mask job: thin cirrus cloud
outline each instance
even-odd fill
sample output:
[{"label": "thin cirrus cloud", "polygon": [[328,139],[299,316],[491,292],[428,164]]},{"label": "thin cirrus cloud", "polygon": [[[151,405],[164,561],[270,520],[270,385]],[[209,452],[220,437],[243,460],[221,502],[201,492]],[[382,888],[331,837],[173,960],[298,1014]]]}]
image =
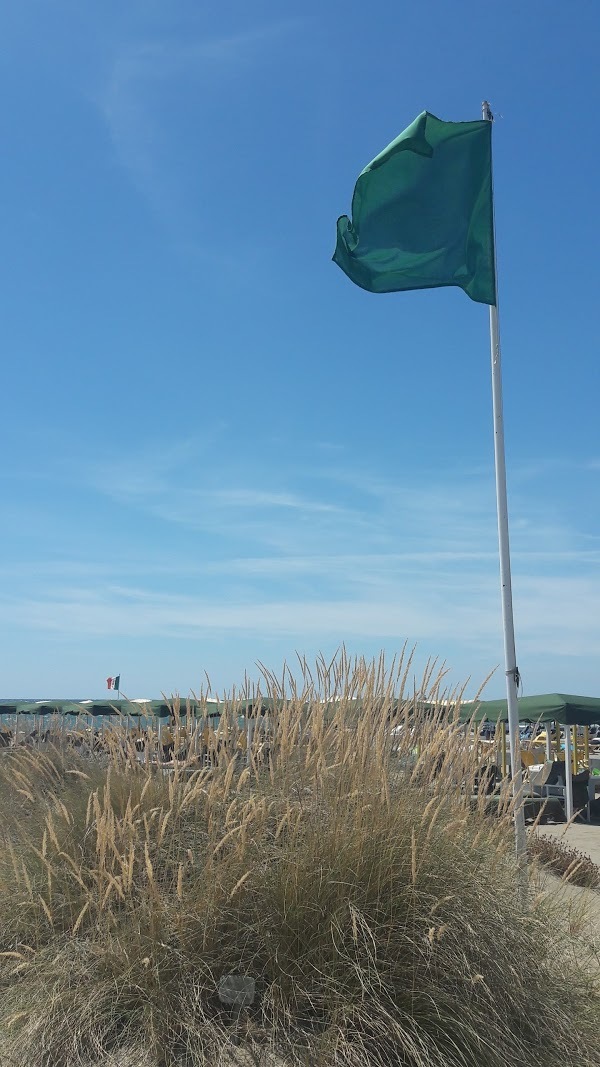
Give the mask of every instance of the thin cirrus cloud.
[{"label": "thin cirrus cloud", "polygon": [[[171,93],[185,101],[186,108],[192,107],[196,117],[196,128],[207,108],[219,100],[220,87],[255,70],[276,46],[279,50],[283,41],[290,43],[305,30],[310,19],[291,16],[229,36],[204,36],[196,29],[191,32],[191,39],[172,38],[134,43],[114,58],[104,84],[97,95],[96,104],[109,133],[117,159],[133,183],[163,224],[177,236],[182,238],[182,226],[188,224],[195,211],[182,183],[178,163],[168,164],[175,150],[169,138],[169,115],[165,112],[164,99]],[[197,190],[202,184],[204,159],[194,162],[194,185]],[[235,265],[235,259],[221,252],[221,258]],[[178,159],[181,152],[181,139],[176,147]]]},{"label": "thin cirrus cloud", "polygon": [[[243,467],[221,463],[218,485],[211,474],[210,454],[214,441],[174,442],[166,449],[70,472],[101,502],[114,500],[145,524],[142,551],[127,532],[127,523],[118,523],[116,541],[78,550],[78,558],[43,558],[7,573],[0,613],[4,625],[62,639],[103,637],[211,640],[216,633],[279,641],[295,647],[325,646],[345,639],[398,646],[405,639],[482,664],[484,672],[501,658],[501,630],[494,493],[490,476],[463,470],[441,484],[404,484],[351,462],[332,468],[302,466],[288,472],[284,489],[276,473],[247,457]],[[568,656],[589,658],[600,639],[600,580],[590,576],[590,565],[600,563],[600,549],[593,530],[580,527],[586,516],[565,514],[528,490],[513,493],[511,524],[513,546],[515,614],[519,646],[528,659]]]},{"label": "thin cirrus cloud", "polygon": [[[445,558],[475,562],[492,559],[498,554],[493,480],[489,472],[459,471],[439,484],[432,479],[414,485],[357,468],[355,462],[328,468],[319,464],[287,471],[284,490],[277,475],[248,461],[240,470],[239,461],[229,466],[221,456],[218,485],[212,475],[211,451],[219,443],[212,440],[176,442],[160,454],[151,452],[94,468],[86,476],[91,487],[122,505],[166,523],[203,532],[227,540],[229,558],[283,556],[297,561],[324,557],[363,557],[369,566],[377,556],[389,559],[397,555],[424,562]],[[584,514],[573,514],[556,499],[533,493],[529,486],[520,491],[517,470],[511,504],[511,530],[513,557],[535,563],[590,564],[598,561],[600,540]],[[238,541],[244,552],[234,551]]]},{"label": "thin cirrus cloud", "polygon": [[[299,599],[221,599],[156,593],[152,590],[114,585],[98,589],[79,587],[49,590],[47,595],[0,602],[0,617],[14,625],[66,637],[80,636],[158,637],[171,638],[233,633],[264,638],[285,635],[297,642],[328,642],[343,638],[399,643],[406,638],[444,647],[462,645],[464,652],[481,654],[495,648],[500,636],[497,584],[486,577],[466,584],[455,574],[439,575],[436,585],[423,586],[417,574],[412,582],[389,582],[384,594],[322,599],[318,602]],[[520,649],[527,655],[592,657],[600,639],[600,623],[597,612],[600,584],[574,579],[548,577],[522,580],[515,600]]]},{"label": "thin cirrus cloud", "polygon": [[285,480],[291,487],[283,489],[272,483],[274,477],[251,471],[227,470],[225,459],[221,460],[218,485],[211,473],[210,444],[197,443],[196,447],[175,447],[161,455],[147,454],[128,460],[96,466],[86,471],[85,480],[90,488],[122,505],[167,524],[172,524],[224,539],[231,545],[237,541],[243,543],[246,551],[265,549],[291,554],[318,553],[324,536],[337,539],[339,551],[344,543],[350,550],[353,536],[368,537],[375,530],[375,516],[367,514],[350,499],[341,499],[324,492],[319,484],[310,492],[295,488],[293,473]]},{"label": "thin cirrus cloud", "polygon": [[[440,593],[431,591],[426,595],[415,587],[403,589],[400,597],[392,587],[382,598],[323,599],[319,602],[296,599],[246,599],[236,601],[156,593],[148,590],[124,586],[108,586],[101,590],[77,588],[50,591],[46,597],[32,597],[11,603],[4,600],[0,606],[0,613],[11,618],[14,624],[67,636],[82,635],[158,636],[173,637],[222,631],[265,636],[285,634],[306,640],[339,638],[341,633],[355,637],[403,639],[408,632],[415,636],[440,636],[447,625],[440,612],[441,600]],[[468,604],[459,605],[451,612],[471,630],[480,634],[486,612],[473,604],[472,590]]]}]

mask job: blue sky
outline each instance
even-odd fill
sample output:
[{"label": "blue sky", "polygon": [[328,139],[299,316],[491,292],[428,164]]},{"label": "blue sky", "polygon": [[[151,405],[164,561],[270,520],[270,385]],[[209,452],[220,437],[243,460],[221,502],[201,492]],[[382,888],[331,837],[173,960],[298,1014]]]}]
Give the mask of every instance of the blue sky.
[{"label": "blue sky", "polygon": [[[100,696],[107,676],[120,671],[127,696],[150,696],[199,688],[206,670],[217,692],[256,676],[259,659],[275,670],[299,653],[331,655],[340,644],[364,656],[417,644],[416,673],[430,655],[446,662],[453,683],[471,678],[470,692],[502,661],[487,310],[456,289],[376,296],[357,290],[331,262],[337,215],[347,212],[358,171],[424,109],[453,121],[479,117],[484,96],[496,111],[494,153],[507,455],[517,653],[526,692],[600,693],[600,449],[597,413],[598,149],[600,8],[595,0],[504,2],[313,2],[112,2],[22,0],[5,5],[2,18],[2,330],[0,689],[3,697]],[[502,666],[487,687],[489,697],[505,692]]]}]

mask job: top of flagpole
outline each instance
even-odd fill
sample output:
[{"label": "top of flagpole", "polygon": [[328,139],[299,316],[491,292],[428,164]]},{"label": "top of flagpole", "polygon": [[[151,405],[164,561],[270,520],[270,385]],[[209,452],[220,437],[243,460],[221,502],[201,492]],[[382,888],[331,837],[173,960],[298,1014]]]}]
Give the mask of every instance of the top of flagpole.
[{"label": "top of flagpole", "polygon": [[488,101],[484,100],[482,103],[482,115],[483,119],[488,121],[493,122],[493,114],[490,105]]}]

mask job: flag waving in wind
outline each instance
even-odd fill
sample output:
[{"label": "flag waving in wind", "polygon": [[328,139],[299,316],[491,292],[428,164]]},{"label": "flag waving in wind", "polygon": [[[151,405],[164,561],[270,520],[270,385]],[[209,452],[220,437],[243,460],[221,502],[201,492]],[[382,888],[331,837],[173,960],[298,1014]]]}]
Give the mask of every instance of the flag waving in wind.
[{"label": "flag waving in wind", "polygon": [[107,688],[119,691],[120,687],[120,674],[115,677],[108,677],[106,680],[107,684]]},{"label": "flag waving in wind", "polygon": [[357,286],[376,293],[459,285],[474,301],[496,305],[491,164],[491,122],[483,120],[467,122],[444,122],[425,111],[362,171],[356,183],[352,204],[352,219],[342,215],[337,224],[337,242],[333,259]]},{"label": "flag waving in wind", "polygon": [[[425,111],[362,171],[356,182],[352,203],[352,218],[338,218],[336,247],[333,259],[356,285],[376,293],[454,286],[462,288],[472,300],[489,305],[495,466],[505,666],[514,809],[515,836],[520,885],[524,901],[528,896],[527,847],[519,739],[518,672],[515,643],[510,562],[502,397],[501,364],[495,261],[491,137],[493,117],[488,101],[482,101],[482,120],[466,122],[444,122]],[[572,818],[573,807],[567,796],[567,819]]]}]

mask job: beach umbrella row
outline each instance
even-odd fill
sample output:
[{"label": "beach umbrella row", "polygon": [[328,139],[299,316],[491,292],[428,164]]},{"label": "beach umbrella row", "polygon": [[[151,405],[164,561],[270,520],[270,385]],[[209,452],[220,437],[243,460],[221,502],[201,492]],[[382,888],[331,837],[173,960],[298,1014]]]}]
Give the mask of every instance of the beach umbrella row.
[{"label": "beach umbrella row", "polygon": [[[18,715],[41,716],[67,715],[72,716],[95,716],[109,717],[120,716],[124,717],[167,718],[173,714],[174,705],[160,700],[136,701],[116,700],[111,702],[86,700],[74,701],[58,699],[59,700],[8,702],[0,703],[0,715],[11,716]],[[205,703],[196,702],[180,703],[179,711],[180,717],[186,717],[188,710],[193,717],[201,717],[221,715],[226,705],[210,701]]]},{"label": "beach umbrella row", "polygon": [[31,720],[40,732],[47,728],[41,724],[51,718],[61,724],[63,730],[68,720],[75,719],[96,730],[99,724],[103,730],[107,719],[113,723],[122,723],[129,729],[134,722],[142,719],[156,723],[160,735],[161,725],[173,715],[174,707],[178,707],[178,715],[185,720],[189,716],[195,721],[220,719],[224,706],[212,701],[189,701],[172,704],[164,700],[147,700],[139,701],[115,700],[110,702],[87,700],[77,701],[59,699],[36,701],[0,701],[0,728],[6,736],[7,724],[14,730],[14,742],[18,740],[21,722]]}]

